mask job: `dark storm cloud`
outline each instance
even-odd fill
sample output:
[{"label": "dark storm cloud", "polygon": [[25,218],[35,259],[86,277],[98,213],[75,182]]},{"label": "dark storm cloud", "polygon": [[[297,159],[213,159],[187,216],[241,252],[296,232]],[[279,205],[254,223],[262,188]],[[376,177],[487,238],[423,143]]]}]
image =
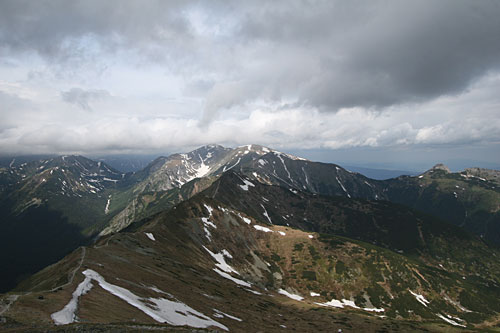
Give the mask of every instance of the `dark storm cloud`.
[{"label": "dark storm cloud", "polygon": [[102,90],[86,90],[79,88],[73,88],[67,91],[61,92],[61,96],[62,100],[68,103],[73,104],[87,111],[92,111],[91,102],[101,100],[107,98],[111,96],[108,91]]},{"label": "dark storm cloud", "polygon": [[83,61],[88,61],[88,54],[96,51],[97,47],[102,52],[112,52],[120,48],[139,48],[150,51],[155,48],[155,44],[167,43],[174,43],[179,38],[186,38],[188,34],[186,22],[180,13],[178,1],[159,1],[155,0],[143,1],[119,0],[101,1],[95,0],[73,1],[56,0],[44,1],[17,0],[15,1],[1,1],[0,6],[0,50],[5,54],[15,54],[19,52],[29,52],[34,51],[43,57],[50,63],[59,63],[81,57]]},{"label": "dark storm cloud", "polygon": [[[35,51],[51,63],[78,62],[91,62],[96,53],[104,54],[118,50],[133,50],[142,55],[145,62],[159,62],[185,75],[213,74],[222,85],[215,84],[208,90],[205,117],[207,121],[224,108],[258,98],[270,100],[292,99],[328,111],[336,111],[342,107],[368,107],[383,108],[394,104],[420,102],[443,95],[460,93],[476,79],[488,72],[498,70],[500,65],[500,2],[483,0],[473,1],[287,1],[193,2],[173,1],[3,1],[0,5],[0,45],[5,55],[22,51]],[[195,23],[190,14],[193,10],[203,14]],[[196,24],[202,22],[205,26],[202,31],[196,30]],[[220,92],[227,85],[229,90]]]},{"label": "dark storm cloud", "polygon": [[[445,94],[460,93],[472,82],[489,71],[500,70],[500,1],[456,1],[445,1],[323,2],[294,2],[289,6],[271,5],[253,9],[258,15],[247,15],[240,32],[248,38],[286,47],[290,45],[309,51],[309,57],[316,61],[309,71],[296,86],[301,98],[316,106],[334,110],[340,107],[382,107],[405,102],[417,102]],[[301,63],[297,60],[296,66],[300,69]],[[288,56],[292,58],[296,55],[291,52]]]}]

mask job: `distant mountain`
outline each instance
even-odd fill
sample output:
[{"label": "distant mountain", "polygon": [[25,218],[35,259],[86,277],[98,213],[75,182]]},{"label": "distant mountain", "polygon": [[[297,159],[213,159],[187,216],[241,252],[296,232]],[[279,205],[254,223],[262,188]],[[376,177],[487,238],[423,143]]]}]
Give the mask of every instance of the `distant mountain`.
[{"label": "distant mountain", "polygon": [[[12,203],[11,212],[16,215],[31,207],[37,207],[45,205],[50,209],[61,211],[71,222],[84,228],[91,227],[95,224],[96,217],[91,213],[101,216],[105,215],[105,208],[107,200],[107,192],[111,189],[117,188],[117,183],[125,179],[125,174],[113,169],[102,162],[96,162],[81,156],[61,156],[59,157],[24,163],[18,166],[0,170],[0,176],[2,187],[2,201]],[[78,213],[75,209],[82,210]]]},{"label": "distant mountain", "polygon": [[458,173],[452,173],[445,165],[439,164],[419,176],[413,177],[404,176],[385,181],[384,192],[389,200],[411,207],[441,218],[478,235],[495,245],[500,246],[500,171],[477,168],[470,168]]},{"label": "distant mountain", "polygon": [[132,174],[125,181],[127,188],[110,200],[110,207],[118,210],[105,229],[101,231],[101,235],[116,232],[126,227],[133,222],[158,212],[172,207],[176,204],[188,198],[203,189],[210,184],[211,180],[203,177],[209,176],[211,172],[231,150],[217,145],[211,145],[202,147],[189,153],[175,154],[165,157],[158,157],[145,168],[138,172]]},{"label": "distant mountain", "polygon": [[0,168],[0,262],[2,262],[2,273],[0,277],[0,292],[14,287],[21,279],[54,262],[79,246],[88,242],[105,223],[107,204],[111,191],[117,188],[117,183],[121,181],[125,175],[100,162],[96,162],[80,156],[63,156],[24,163],[8,168]]},{"label": "distant mountain", "polygon": [[348,170],[362,174],[367,177],[373,179],[380,180],[384,180],[401,176],[406,175],[410,176],[414,176],[418,174],[418,172],[411,171],[383,169],[370,168],[357,166],[345,165],[343,166]]},{"label": "distant mountain", "polygon": [[[255,180],[267,184],[272,184],[290,188],[304,190],[319,194],[372,199],[383,199],[384,195],[381,188],[372,180],[360,174],[350,172],[337,165],[313,162],[257,145],[249,145],[231,149],[216,145],[205,146],[186,154],[178,154],[157,158],[144,169],[131,176],[128,181],[135,183],[126,194],[128,202],[127,206],[111,220],[110,225],[100,233],[103,235],[118,231],[135,221],[172,206],[206,188],[218,177],[228,171],[236,171],[242,173]],[[113,206],[113,198],[110,205]]]},{"label": "distant mountain", "polygon": [[[94,245],[77,250],[56,264],[37,273],[3,299],[8,306],[5,323],[27,330],[37,326],[48,330],[55,323],[76,330],[128,330],[168,329],[176,326],[223,331],[247,331],[252,328],[268,332],[288,330],[321,332],[342,329],[346,331],[392,331],[396,332],[452,331],[456,328],[488,329],[500,313],[500,265],[496,259],[500,253],[477,238],[450,225],[395,204],[342,197],[327,197],[273,185],[257,183],[245,175],[231,170],[220,177],[202,192],[166,211],[132,225],[120,232],[103,237]],[[321,231],[338,232],[344,235],[311,232],[316,228]]]},{"label": "distant mountain", "polygon": [[36,161],[50,159],[58,156],[56,155],[47,155],[43,154],[45,155],[31,155],[9,156],[0,156],[0,168],[18,167],[22,164]]},{"label": "distant mountain", "polygon": [[135,172],[139,171],[143,169],[157,157],[157,155],[111,155],[109,156],[105,156],[89,157],[95,160],[103,162],[115,169],[125,173],[131,172]]},{"label": "distant mountain", "polygon": [[[368,178],[359,173],[349,171],[337,165],[310,161],[286,154],[259,145],[251,145],[230,149],[215,145],[202,147],[187,154],[175,154],[168,157],[160,157],[143,170],[130,177],[137,182],[126,195],[128,203],[112,220],[107,228],[101,232],[102,235],[118,231],[135,221],[173,206],[204,189],[222,174],[228,171],[235,171],[245,175],[252,181],[323,195],[374,200],[386,200],[402,204],[439,217],[450,223],[460,226],[483,237],[494,244],[500,245],[500,222],[497,205],[500,199],[498,195],[499,188],[495,183],[495,171],[484,169],[466,169],[463,173],[437,172],[429,179],[429,171],[419,176],[403,176],[382,181]],[[437,175],[447,175],[445,180],[438,180]],[[462,188],[463,195],[458,195],[457,188]]]},{"label": "distant mountain", "polygon": [[[474,237],[460,228],[404,206],[385,201],[379,201],[358,199],[335,196],[324,196],[273,185],[268,185],[252,181],[247,177],[230,171],[222,176],[201,194],[212,198],[235,210],[243,212],[247,215],[270,224],[287,226],[306,231],[339,235],[359,240],[390,249],[396,252],[417,255],[431,254],[434,256],[453,255],[440,252],[441,241],[432,240],[428,237],[434,238],[446,237],[448,242],[455,244],[464,241],[474,241],[482,243],[478,236]],[[460,260],[462,254],[455,259]]]}]

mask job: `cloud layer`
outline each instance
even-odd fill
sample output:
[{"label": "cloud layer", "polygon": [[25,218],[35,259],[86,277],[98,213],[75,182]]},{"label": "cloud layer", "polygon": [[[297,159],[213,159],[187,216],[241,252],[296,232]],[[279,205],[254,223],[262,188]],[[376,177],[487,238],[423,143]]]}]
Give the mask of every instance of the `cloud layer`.
[{"label": "cloud layer", "polygon": [[500,3],[496,1],[321,1],[212,1],[38,1],[8,0],[0,3],[0,101],[3,123],[0,127],[0,151],[5,152],[133,152],[181,149],[211,142],[235,144],[255,142],[288,148],[329,148],[429,145],[438,146],[481,144],[495,146],[499,141],[500,34]]},{"label": "cloud layer", "polygon": [[102,90],[84,90],[80,88],[73,88],[69,90],[61,92],[61,96],[62,100],[68,103],[73,104],[83,109],[88,111],[92,110],[90,103],[93,101],[104,99],[111,96],[108,91]]}]

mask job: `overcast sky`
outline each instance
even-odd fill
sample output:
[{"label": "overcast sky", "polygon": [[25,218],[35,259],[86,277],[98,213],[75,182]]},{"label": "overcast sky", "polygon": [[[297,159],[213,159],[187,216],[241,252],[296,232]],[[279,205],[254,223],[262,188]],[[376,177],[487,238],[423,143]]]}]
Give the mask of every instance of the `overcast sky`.
[{"label": "overcast sky", "polygon": [[204,144],[217,143],[229,146],[257,143],[286,151],[299,151],[321,160],[349,160],[367,163],[428,163],[459,159],[490,165],[500,165],[500,1],[400,1],[125,1],[42,1],[2,0],[0,7],[0,152],[4,154],[77,153],[89,155],[116,153],[161,153],[188,150]]}]

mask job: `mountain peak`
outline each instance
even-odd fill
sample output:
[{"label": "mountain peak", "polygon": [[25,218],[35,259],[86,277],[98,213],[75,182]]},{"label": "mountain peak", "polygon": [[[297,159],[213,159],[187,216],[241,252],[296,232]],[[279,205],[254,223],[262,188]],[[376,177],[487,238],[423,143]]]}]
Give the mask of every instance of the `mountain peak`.
[{"label": "mountain peak", "polygon": [[252,152],[256,153],[260,155],[263,155],[268,153],[273,152],[273,150],[269,148],[260,145],[254,144],[248,144],[250,145],[245,145],[235,148],[236,151],[244,151],[245,153]]},{"label": "mountain peak", "polygon": [[199,151],[202,150],[223,150],[228,149],[218,144],[209,144],[200,147],[192,151],[193,152]]},{"label": "mountain peak", "polygon": [[248,145],[240,146],[234,149],[236,150],[248,152],[253,152],[258,154],[259,155],[264,155],[268,153],[273,153],[277,155],[282,155],[287,157],[293,160],[300,160],[307,161],[307,159],[296,156],[278,151],[267,147],[256,144],[250,144]]},{"label": "mountain peak", "polygon": [[442,170],[440,171],[445,171],[447,173],[451,173],[451,170],[445,165],[441,163],[439,163],[435,165],[427,172]]}]

